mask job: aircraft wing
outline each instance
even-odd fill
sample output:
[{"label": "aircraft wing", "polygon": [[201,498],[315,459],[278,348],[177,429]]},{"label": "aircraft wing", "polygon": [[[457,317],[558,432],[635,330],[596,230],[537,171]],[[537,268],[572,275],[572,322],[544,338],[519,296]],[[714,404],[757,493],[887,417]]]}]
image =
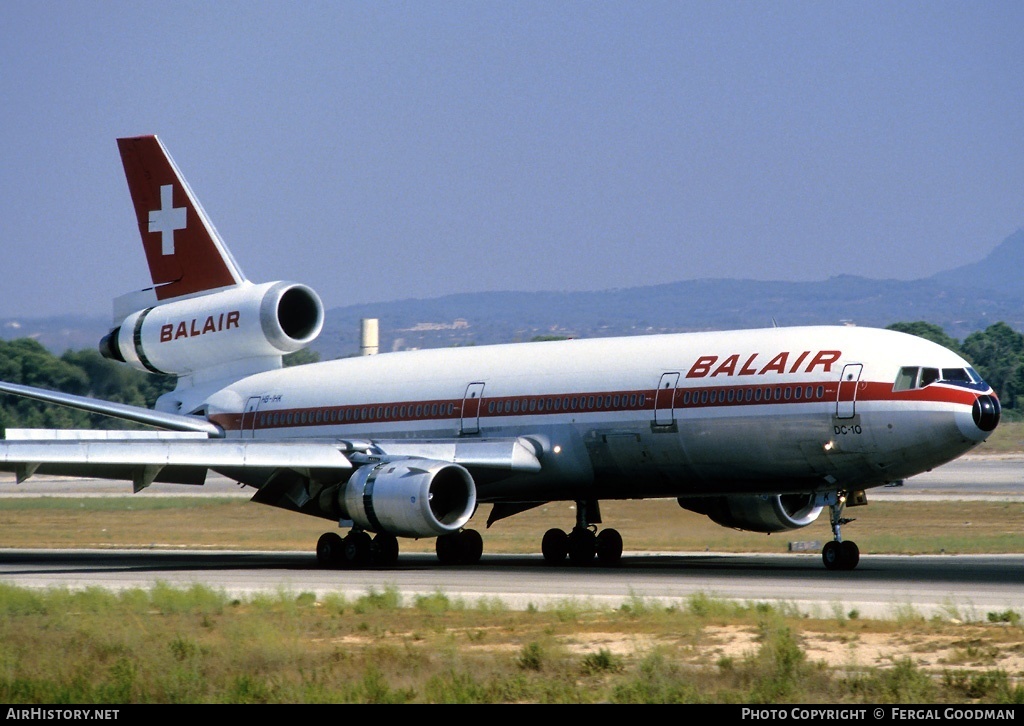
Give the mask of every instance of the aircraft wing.
[{"label": "aircraft wing", "polygon": [[[19,483],[35,474],[102,478],[132,481],[136,492],[154,482],[202,485],[209,470],[221,472],[257,487],[274,478],[275,473],[285,469],[308,478],[342,479],[352,467],[407,459],[422,459],[459,464],[471,470],[486,469],[507,472],[539,472],[541,465],[530,442],[523,438],[413,441],[375,441],[329,440],[275,441],[232,439],[211,439],[201,432],[173,432],[25,429],[7,429],[7,438],[0,442],[0,471],[14,471]],[[309,472],[320,472],[316,478]]]},{"label": "aircraft wing", "polygon": [[339,446],[328,442],[290,441],[280,442],[210,439],[200,433],[168,432],[40,430],[8,429],[6,440],[0,442],[0,470],[15,472],[19,483],[34,474],[132,480],[136,492],[154,482],[203,485],[208,470],[248,470],[264,472],[268,475],[277,470],[288,469],[298,471],[351,469],[352,465]]}]

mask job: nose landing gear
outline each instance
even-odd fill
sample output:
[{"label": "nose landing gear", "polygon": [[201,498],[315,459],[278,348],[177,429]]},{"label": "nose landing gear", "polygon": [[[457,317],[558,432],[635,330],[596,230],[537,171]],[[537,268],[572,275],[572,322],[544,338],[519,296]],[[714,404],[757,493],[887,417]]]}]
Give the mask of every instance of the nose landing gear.
[{"label": "nose landing gear", "polygon": [[841,517],[847,503],[848,492],[842,491],[828,494],[824,503],[829,504],[830,521],[834,537],[833,541],[826,543],[822,550],[822,559],[826,568],[830,570],[853,570],[858,565],[860,556],[859,549],[853,541],[843,540],[841,533],[841,526],[855,520]]}]

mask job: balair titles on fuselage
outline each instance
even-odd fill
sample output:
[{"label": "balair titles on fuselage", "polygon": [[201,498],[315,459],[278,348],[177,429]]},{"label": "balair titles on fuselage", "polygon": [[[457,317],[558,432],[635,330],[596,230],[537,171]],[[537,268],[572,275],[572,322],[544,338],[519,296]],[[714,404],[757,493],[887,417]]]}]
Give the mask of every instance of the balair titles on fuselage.
[{"label": "balair titles on fuselage", "polygon": [[763,356],[759,353],[752,353],[740,364],[741,354],[733,354],[728,356],[712,370],[720,357],[716,355],[699,356],[686,374],[687,378],[715,377],[720,375],[731,376],[763,375],[767,373],[790,374],[799,372],[812,373],[816,367],[825,373],[831,372],[832,364],[841,358],[843,352],[836,350],[821,350],[814,354],[801,370],[801,367],[812,351],[802,351],[790,366],[789,361],[791,353],[787,351],[780,352],[759,368],[758,358]]}]

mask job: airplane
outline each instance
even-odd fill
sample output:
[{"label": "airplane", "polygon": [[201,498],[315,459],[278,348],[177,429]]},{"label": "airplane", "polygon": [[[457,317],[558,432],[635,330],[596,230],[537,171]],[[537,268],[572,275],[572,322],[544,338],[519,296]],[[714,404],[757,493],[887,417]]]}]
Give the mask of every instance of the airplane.
[{"label": "airplane", "polygon": [[114,299],[114,325],[98,346],[105,357],[145,371],[176,376],[176,386],[150,409],[3,382],[0,391],[145,424],[150,429],[119,432],[11,429],[0,443],[0,470],[15,472],[18,483],[37,473],[131,481],[135,493],[156,482],[202,485],[211,471],[254,489],[252,501],[322,518],[334,524],[316,543],[316,562],[324,568],[389,567],[399,558],[399,538],[435,538],[439,563],[469,565],[482,559],[483,537],[468,525],[481,503],[492,505],[486,526],[552,501],[575,502],[575,521],[569,529],[550,528],[539,542],[544,561],[553,565],[618,565],[624,540],[615,528],[601,528],[600,501],[659,498],[735,529],[767,534],[807,527],[827,508],[833,537],[820,552],[827,570],[853,570],[861,560],[858,546],[841,535],[846,507],[867,504],[866,489],[899,483],[972,451],[992,434],[1000,420],[1000,400],[967,360],[934,342],[899,332],[846,325],[790,327],[532,342],[378,353],[288,367],[281,358],[312,344],[324,325],[324,304],[311,287],[290,281],[255,283],[246,278],[162,142],[154,135],[117,139],[153,286]]}]

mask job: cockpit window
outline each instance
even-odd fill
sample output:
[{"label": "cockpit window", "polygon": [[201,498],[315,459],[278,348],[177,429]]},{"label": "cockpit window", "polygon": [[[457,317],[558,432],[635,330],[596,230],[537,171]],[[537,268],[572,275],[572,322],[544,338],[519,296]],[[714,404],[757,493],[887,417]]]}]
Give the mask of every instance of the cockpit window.
[{"label": "cockpit window", "polygon": [[942,371],[942,376],[941,380],[951,382],[955,382],[970,383],[974,382],[969,374],[968,369],[943,368]]},{"label": "cockpit window", "polygon": [[942,369],[912,366],[907,366],[900,369],[894,384],[894,391],[909,390],[917,388],[923,388],[936,381],[974,388],[980,388],[986,385],[978,373],[971,368],[946,368]]},{"label": "cockpit window", "polygon": [[916,384],[919,369],[916,367],[902,367],[899,372],[894,387],[894,391],[908,390],[914,388]]}]

